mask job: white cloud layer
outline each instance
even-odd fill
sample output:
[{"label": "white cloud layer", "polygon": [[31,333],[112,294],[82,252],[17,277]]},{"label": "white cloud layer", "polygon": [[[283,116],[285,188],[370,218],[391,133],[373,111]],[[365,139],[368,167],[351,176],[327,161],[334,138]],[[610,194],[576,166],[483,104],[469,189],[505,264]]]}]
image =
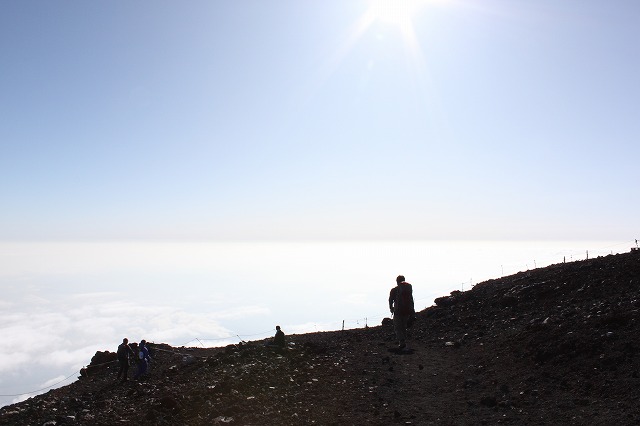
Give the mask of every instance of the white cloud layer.
[{"label": "white cloud layer", "polygon": [[[120,299],[123,295],[113,292],[99,292],[72,295],[61,302],[56,302],[45,295],[34,297],[28,294],[22,299],[28,303],[5,304],[5,309],[0,316],[0,333],[3,337],[4,343],[0,348],[0,396],[1,405],[22,401],[35,394],[31,391],[47,388],[69,376],[73,377],[59,385],[67,384],[76,377],[76,372],[89,363],[96,351],[114,350],[125,336],[133,342],[143,339],[160,343],[199,345],[195,338],[210,339],[205,346],[217,346],[238,341],[234,333],[219,323],[221,318],[236,319],[248,316],[262,315],[269,311],[264,308],[253,306],[230,309],[216,313],[192,313],[168,306],[158,305],[146,305]],[[38,380],[33,368],[39,372],[48,371],[52,378]]]}]

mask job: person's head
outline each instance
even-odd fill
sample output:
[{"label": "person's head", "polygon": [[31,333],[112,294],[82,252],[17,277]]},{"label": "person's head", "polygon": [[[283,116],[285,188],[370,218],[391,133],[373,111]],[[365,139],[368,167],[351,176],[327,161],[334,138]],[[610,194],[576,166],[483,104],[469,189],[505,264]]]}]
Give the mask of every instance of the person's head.
[{"label": "person's head", "polygon": [[399,275],[396,279],[396,281],[398,284],[405,281],[405,277],[403,275]]},{"label": "person's head", "polygon": [[128,344],[128,339],[126,338],[123,339],[123,344]]},{"label": "person's head", "polygon": [[276,327],[276,331],[277,329],[279,331],[281,328],[278,324]]},{"label": "person's head", "polygon": [[140,345],[141,346],[145,346],[146,344],[146,340],[141,340]]}]

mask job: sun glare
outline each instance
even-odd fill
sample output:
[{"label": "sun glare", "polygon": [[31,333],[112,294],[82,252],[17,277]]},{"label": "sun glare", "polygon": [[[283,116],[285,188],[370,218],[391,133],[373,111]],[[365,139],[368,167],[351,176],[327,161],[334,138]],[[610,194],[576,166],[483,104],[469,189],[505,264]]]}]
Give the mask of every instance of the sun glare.
[{"label": "sun glare", "polygon": [[[344,37],[344,41],[336,50],[331,58],[321,70],[320,80],[325,80],[337,68],[339,63],[346,57],[354,46],[371,28],[375,30],[374,36],[376,40],[387,37],[397,43],[408,52],[411,67],[416,76],[425,76],[426,64],[422,49],[415,28],[420,26],[420,15],[428,4],[435,3],[445,0],[369,0],[361,4],[365,7],[363,12],[350,28],[349,33]],[[382,24],[383,28],[377,24]]]},{"label": "sun glare", "polygon": [[371,5],[370,12],[374,19],[381,22],[401,26],[411,25],[411,20],[414,15],[424,0],[373,0]]}]

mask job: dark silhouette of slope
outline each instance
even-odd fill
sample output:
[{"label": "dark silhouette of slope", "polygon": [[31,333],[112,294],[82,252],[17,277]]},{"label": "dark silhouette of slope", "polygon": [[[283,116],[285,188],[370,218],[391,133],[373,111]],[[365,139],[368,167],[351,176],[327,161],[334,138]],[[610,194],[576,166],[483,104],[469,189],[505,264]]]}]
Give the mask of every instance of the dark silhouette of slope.
[{"label": "dark silhouette of slope", "polygon": [[288,336],[291,346],[280,353],[257,342],[212,349],[176,348],[161,344],[149,345],[155,354],[149,376],[141,382],[116,382],[117,367],[110,352],[96,353],[91,366],[76,383],[0,410],[0,425],[32,424],[37,425],[106,425],[135,423],[156,425],[299,425],[303,424],[340,425],[440,424],[445,425],[512,424],[639,425],[640,411],[637,402],[640,385],[639,327],[640,291],[640,252],[630,253],[550,266],[478,284],[473,289],[436,299],[436,305],[420,312],[410,335],[409,350],[399,354],[389,350],[396,345],[390,320],[371,328]]}]

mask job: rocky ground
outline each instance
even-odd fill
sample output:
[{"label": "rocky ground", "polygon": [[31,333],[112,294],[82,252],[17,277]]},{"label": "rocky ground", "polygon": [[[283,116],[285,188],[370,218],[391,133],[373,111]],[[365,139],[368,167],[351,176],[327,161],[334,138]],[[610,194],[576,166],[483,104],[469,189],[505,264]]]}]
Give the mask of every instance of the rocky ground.
[{"label": "rocky ground", "polygon": [[283,352],[264,347],[261,341],[215,349],[175,348],[161,344],[151,344],[154,359],[148,376],[142,381],[118,382],[113,352],[96,353],[91,366],[77,382],[0,410],[0,425],[107,425],[135,423],[153,425],[410,425],[492,425],[501,424],[560,425],[640,425],[640,344],[638,340],[640,329],[640,251],[551,266],[477,284],[473,289],[437,299],[436,305],[419,313],[407,351],[396,354],[392,325],[386,320],[379,326],[353,330],[288,336],[290,346]]}]

